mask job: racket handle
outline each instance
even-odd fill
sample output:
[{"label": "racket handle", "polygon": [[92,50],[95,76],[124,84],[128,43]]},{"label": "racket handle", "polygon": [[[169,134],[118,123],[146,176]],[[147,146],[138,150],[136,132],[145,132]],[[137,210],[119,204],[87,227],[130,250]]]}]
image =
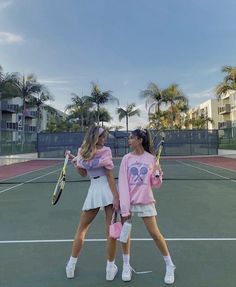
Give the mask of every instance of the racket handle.
[{"label": "racket handle", "polygon": [[161,172],[159,171],[161,170],[156,170],[155,173],[155,177],[160,177]]}]

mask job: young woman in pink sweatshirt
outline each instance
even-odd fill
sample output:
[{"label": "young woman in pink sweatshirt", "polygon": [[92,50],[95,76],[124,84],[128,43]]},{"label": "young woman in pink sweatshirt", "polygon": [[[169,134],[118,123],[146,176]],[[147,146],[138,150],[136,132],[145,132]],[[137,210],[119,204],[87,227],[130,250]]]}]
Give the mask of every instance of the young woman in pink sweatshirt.
[{"label": "young woman in pink sweatshirt", "polygon": [[[132,216],[130,215],[135,213],[142,218],[145,225],[150,235],[151,235],[162,255],[166,264],[166,273],[164,279],[165,284],[170,284],[174,283],[174,272],[176,268],[171,259],[169,251],[165,240],[158,227],[156,219],[157,214],[155,206],[155,200],[153,194],[152,187],[159,188],[162,183],[162,177],[163,173],[159,169],[159,175],[155,172],[160,168],[156,164],[156,160],[151,150],[151,139],[148,130],[135,129],[130,136],[128,142],[133,151],[125,155],[122,159],[119,172],[119,193],[121,214],[124,222]],[[123,244],[123,268],[122,277],[123,281],[131,281],[132,269],[129,263],[130,253],[130,239],[128,242]]]},{"label": "young woman in pink sweatshirt", "polygon": [[84,203],[80,217],[80,221],[75,235],[70,258],[66,267],[66,274],[67,278],[74,278],[76,264],[82,248],[86,234],[92,222],[98,213],[100,208],[104,207],[106,218],[107,248],[106,280],[112,281],[118,272],[118,268],[115,264],[116,240],[110,237],[108,231],[114,209],[119,209],[119,198],[114,178],[112,173],[113,165],[111,149],[105,146],[106,134],[105,129],[95,126],[90,128],[90,129],[86,135],[81,147],[78,151],[78,155],[76,157],[68,152],[69,157],[75,165],[81,176],[89,176],[91,181],[87,196]]}]

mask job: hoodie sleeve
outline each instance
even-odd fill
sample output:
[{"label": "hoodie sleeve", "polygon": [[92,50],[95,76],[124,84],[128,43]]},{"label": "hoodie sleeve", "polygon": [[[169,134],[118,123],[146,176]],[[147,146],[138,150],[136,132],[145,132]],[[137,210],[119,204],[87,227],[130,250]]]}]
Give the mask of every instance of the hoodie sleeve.
[{"label": "hoodie sleeve", "polygon": [[110,148],[108,147],[107,146],[101,158],[100,162],[100,166],[101,166],[109,170],[113,169],[114,165],[112,159],[112,153]]},{"label": "hoodie sleeve", "polygon": [[119,172],[118,188],[119,192],[120,205],[121,215],[124,217],[126,217],[130,215],[130,196],[128,178],[128,173],[127,158],[125,157],[123,157],[120,167]]},{"label": "hoodie sleeve", "polygon": [[73,159],[72,163],[76,166],[80,168],[84,168],[85,170],[85,166],[83,165],[83,161],[84,161],[80,154],[80,147],[78,150],[77,156]]}]

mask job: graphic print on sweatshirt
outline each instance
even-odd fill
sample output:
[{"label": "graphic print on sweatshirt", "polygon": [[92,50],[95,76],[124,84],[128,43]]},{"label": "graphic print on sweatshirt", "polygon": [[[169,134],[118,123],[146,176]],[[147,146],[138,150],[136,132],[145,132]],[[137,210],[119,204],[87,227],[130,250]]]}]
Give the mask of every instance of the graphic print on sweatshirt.
[{"label": "graphic print on sweatshirt", "polygon": [[99,167],[99,164],[101,157],[102,156],[98,155],[96,156],[92,159],[88,161],[84,160],[85,159],[81,160],[81,164],[84,168],[88,170],[89,169],[93,169]]},{"label": "graphic print on sweatshirt", "polygon": [[148,165],[144,163],[140,163],[136,162],[128,167],[130,175],[130,181],[129,179],[130,185],[145,185],[147,184],[145,180],[147,176],[148,172]]}]

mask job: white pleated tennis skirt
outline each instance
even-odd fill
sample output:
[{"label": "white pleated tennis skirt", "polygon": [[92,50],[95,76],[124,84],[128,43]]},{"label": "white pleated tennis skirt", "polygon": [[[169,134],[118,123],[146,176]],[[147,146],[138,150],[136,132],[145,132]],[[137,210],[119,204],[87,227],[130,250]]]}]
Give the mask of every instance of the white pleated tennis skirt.
[{"label": "white pleated tennis skirt", "polygon": [[92,178],[91,181],[87,196],[83,205],[82,210],[84,211],[97,208],[100,207],[104,207],[113,204],[113,196],[108,183],[107,178],[106,176],[100,176],[100,177],[96,179]]}]

